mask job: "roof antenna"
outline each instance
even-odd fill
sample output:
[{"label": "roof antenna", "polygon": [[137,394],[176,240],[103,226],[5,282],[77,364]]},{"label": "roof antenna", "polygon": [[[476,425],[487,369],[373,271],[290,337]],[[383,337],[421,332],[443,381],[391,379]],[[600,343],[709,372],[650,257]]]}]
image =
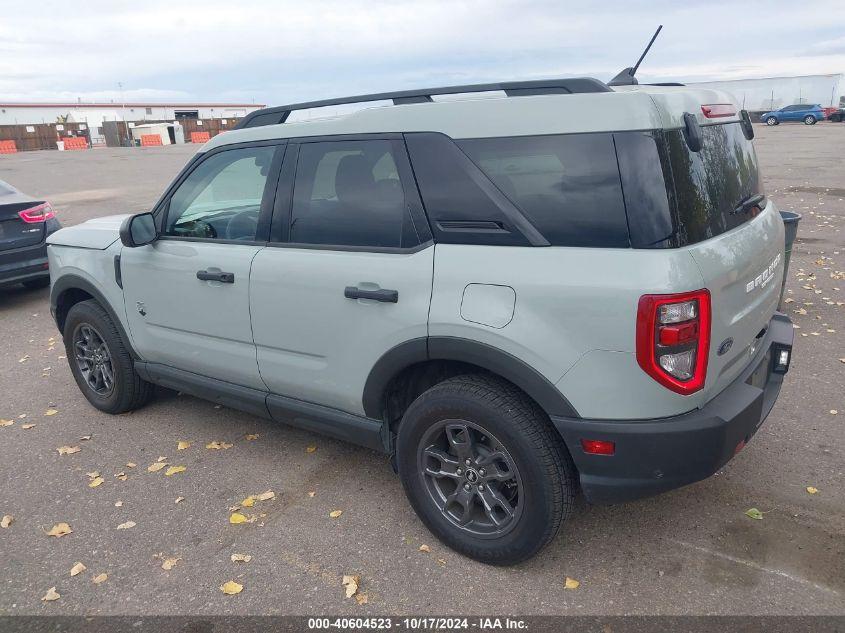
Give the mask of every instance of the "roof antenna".
[{"label": "roof antenna", "polygon": [[662,29],[662,25],[659,25],[653,36],[640,57],[634,66],[626,68],[617,74],[607,85],[611,86],[634,85],[638,84],[635,74],[641,63],[647,54]]}]

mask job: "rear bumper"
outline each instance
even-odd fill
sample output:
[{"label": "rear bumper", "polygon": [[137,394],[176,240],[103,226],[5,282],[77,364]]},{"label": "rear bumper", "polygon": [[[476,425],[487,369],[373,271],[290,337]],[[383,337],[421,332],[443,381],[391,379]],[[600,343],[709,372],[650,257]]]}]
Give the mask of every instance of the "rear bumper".
[{"label": "rear bumper", "polygon": [[45,239],[39,243],[31,246],[4,251],[0,251],[0,287],[11,285],[38,278],[49,276],[46,237],[60,229],[62,225],[52,217],[46,224]]},{"label": "rear bumper", "polygon": [[[613,503],[652,495],[698,481],[711,475],[728,462],[757,431],[773,407],[781,388],[783,374],[774,372],[774,360],[777,350],[793,348],[793,327],[789,318],[778,312],[771,321],[758,358],[729,386],[702,408],[682,415],[654,420],[581,420],[553,417],[552,421],[564,439],[579,471],[582,489],[588,502],[600,504]],[[581,439],[615,441],[615,454],[611,456],[587,454],[581,449]]]}]

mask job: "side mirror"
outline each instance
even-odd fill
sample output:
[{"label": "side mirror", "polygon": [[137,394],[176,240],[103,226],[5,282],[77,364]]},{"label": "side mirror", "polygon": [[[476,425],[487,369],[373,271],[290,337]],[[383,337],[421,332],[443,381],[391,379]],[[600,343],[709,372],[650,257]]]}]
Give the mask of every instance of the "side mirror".
[{"label": "side mirror", "polygon": [[154,216],[150,213],[142,213],[127,218],[122,224],[119,232],[121,241],[124,246],[132,248],[145,245],[154,241],[157,237],[157,233]]}]

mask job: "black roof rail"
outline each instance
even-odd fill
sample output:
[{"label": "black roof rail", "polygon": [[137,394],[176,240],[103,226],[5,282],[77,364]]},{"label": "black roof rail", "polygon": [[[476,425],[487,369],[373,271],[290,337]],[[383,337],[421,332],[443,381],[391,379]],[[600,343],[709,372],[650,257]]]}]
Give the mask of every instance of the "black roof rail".
[{"label": "black roof rail", "polygon": [[504,91],[508,97],[550,94],[592,93],[612,91],[606,84],[596,79],[584,77],[585,78],[572,78],[464,85],[369,94],[300,103],[261,109],[248,114],[239,120],[234,129],[239,129],[284,123],[292,111],[338,105],[388,100],[392,100],[394,105],[431,102],[433,95],[457,94],[494,91]]}]

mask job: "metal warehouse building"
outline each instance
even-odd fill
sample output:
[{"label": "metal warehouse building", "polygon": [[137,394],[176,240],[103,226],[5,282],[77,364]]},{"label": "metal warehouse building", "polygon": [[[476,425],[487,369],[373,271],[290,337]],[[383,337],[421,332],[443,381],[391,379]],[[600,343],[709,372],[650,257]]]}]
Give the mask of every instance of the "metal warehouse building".
[{"label": "metal warehouse building", "polygon": [[720,81],[687,83],[690,86],[722,90],[733,94],[739,106],[753,112],[760,112],[778,109],[786,105],[799,104],[818,104],[823,107],[838,106],[843,98],[845,87],[843,83],[843,74],[831,74]]},{"label": "metal warehouse building", "polygon": [[119,121],[134,122],[188,119],[233,119],[241,117],[265,106],[261,104],[213,103],[187,103],[179,104],[130,102],[126,103],[34,103],[0,103],[0,125],[26,125],[62,122],[86,124],[90,131],[92,143],[103,142],[103,121]]}]

